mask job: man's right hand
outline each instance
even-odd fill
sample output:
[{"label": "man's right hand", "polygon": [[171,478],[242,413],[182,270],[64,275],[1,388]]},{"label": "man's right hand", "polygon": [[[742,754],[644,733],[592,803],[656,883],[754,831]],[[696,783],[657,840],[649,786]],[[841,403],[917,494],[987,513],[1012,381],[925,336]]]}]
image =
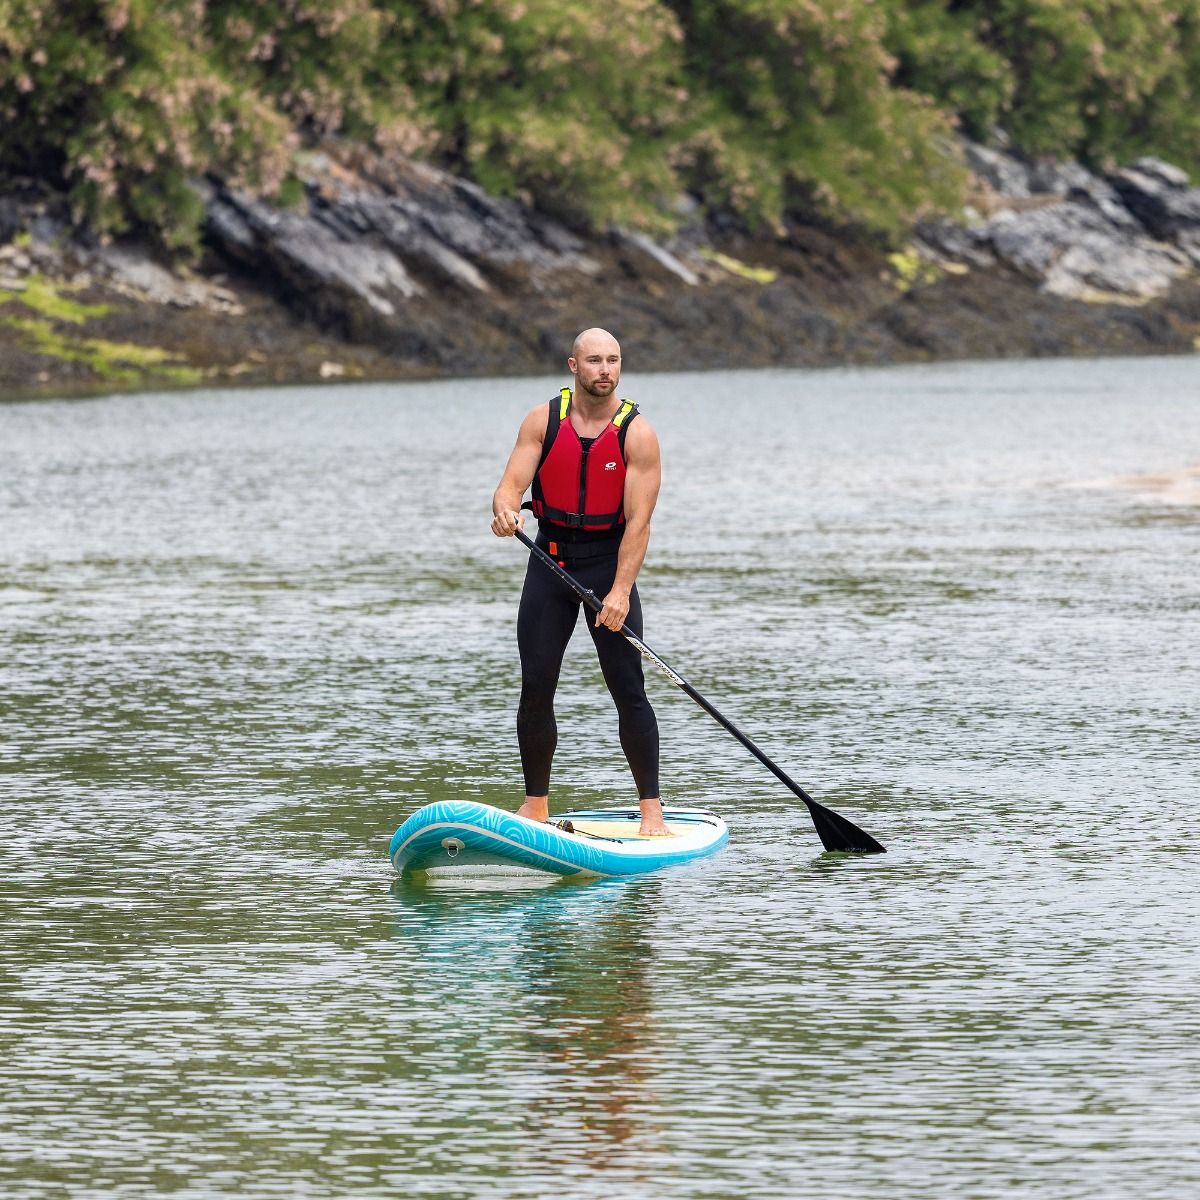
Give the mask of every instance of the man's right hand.
[{"label": "man's right hand", "polygon": [[523,530],[524,520],[524,514],[520,511],[509,509],[504,509],[494,514],[491,524],[492,532],[498,537],[512,537],[517,530]]}]

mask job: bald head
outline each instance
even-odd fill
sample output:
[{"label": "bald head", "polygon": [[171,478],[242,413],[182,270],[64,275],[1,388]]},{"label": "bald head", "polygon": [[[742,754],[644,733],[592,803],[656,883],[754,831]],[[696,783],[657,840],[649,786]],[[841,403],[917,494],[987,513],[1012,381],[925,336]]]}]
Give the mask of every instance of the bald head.
[{"label": "bald head", "polygon": [[606,330],[594,326],[579,333],[574,341],[567,365],[575,377],[577,398],[584,402],[606,402],[615,392],[621,374],[621,348],[615,337]]},{"label": "bald head", "polygon": [[620,346],[615,337],[605,329],[598,327],[593,327],[580,332],[574,340],[570,356],[578,360],[590,349],[595,348],[607,353],[614,352],[620,356]]}]

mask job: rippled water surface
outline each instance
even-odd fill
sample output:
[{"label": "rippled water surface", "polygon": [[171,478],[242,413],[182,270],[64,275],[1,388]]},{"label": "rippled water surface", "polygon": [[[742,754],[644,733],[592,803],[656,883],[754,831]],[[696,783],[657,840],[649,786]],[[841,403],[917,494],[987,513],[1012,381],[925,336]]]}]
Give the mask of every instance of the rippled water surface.
[{"label": "rippled water surface", "polygon": [[[890,852],[867,860],[823,855],[803,805],[661,675],[648,679],[663,731],[665,796],[722,812],[733,839],[718,857],[632,881],[435,888],[393,879],[386,839],[419,804],[456,795],[516,807],[514,615],[524,556],[486,531],[489,499],[522,415],[560,379],[142,396],[0,406],[0,1184],[4,1196],[822,1197],[1177,1199],[1200,1188],[1200,958],[1195,827],[1200,786],[1200,477],[1200,363],[1172,360],[626,377],[662,437],[667,473],[642,586],[649,643],[821,800],[874,833]],[[589,640],[579,633],[563,670],[555,808],[625,801],[632,796]]]}]

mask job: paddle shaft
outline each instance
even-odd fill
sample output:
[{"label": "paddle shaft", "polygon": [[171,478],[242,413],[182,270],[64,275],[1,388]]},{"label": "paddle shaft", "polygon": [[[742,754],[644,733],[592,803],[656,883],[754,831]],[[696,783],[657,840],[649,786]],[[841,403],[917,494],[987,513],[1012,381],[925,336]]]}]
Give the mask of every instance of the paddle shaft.
[{"label": "paddle shaft", "polygon": [[[851,822],[818,803],[797,783],[762,751],[754,742],[670,666],[626,625],[622,625],[620,632],[637,650],[745,747],[785,785],[807,805],[825,849],[874,853],[884,852],[885,848],[870,835],[854,826]],[[518,528],[514,535],[594,612],[599,613],[603,606],[602,601],[591,589],[585,588],[529,536]]]}]

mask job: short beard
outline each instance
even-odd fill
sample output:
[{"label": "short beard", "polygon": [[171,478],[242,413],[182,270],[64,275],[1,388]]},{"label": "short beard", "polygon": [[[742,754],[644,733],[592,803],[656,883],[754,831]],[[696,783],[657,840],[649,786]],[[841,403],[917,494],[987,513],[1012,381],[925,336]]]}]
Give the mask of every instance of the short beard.
[{"label": "short beard", "polygon": [[600,398],[615,391],[619,380],[613,380],[609,386],[610,390],[608,393],[600,392],[596,391],[581,380],[578,380],[579,386],[587,395],[597,398]]}]

